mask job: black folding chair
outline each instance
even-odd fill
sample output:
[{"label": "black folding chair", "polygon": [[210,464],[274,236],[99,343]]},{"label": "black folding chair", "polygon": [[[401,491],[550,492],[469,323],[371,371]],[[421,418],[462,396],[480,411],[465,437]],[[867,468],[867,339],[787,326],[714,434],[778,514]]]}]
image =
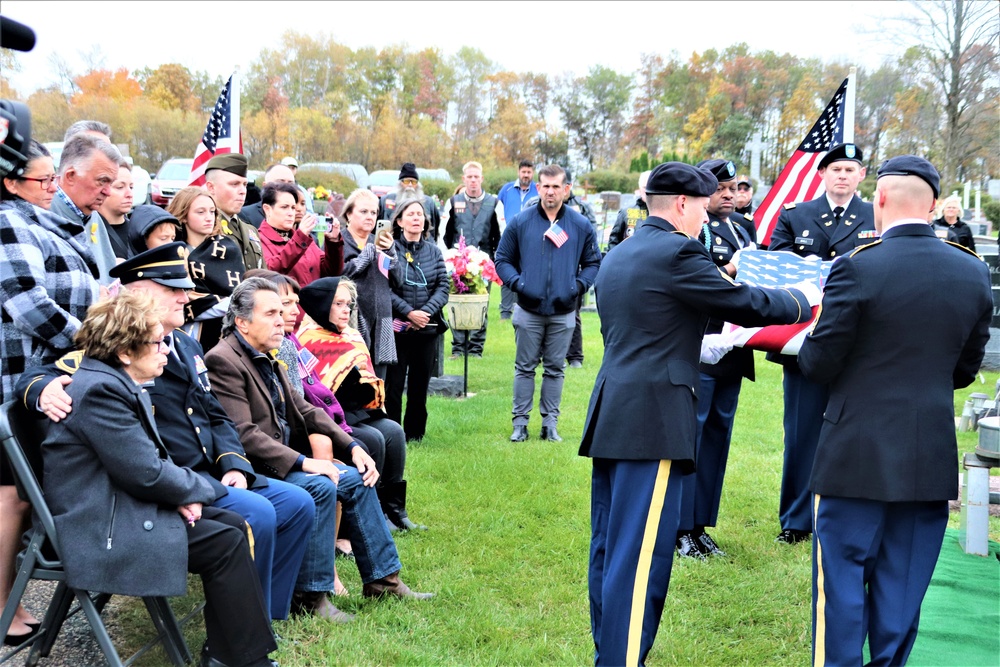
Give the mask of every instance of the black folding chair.
[{"label": "black folding chair", "polygon": [[[25,663],[30,666],[36,665],[41,657],[48,657],[63,624],[68,617],[82,610],[110,667],[127,667],[161,640],[169,660],[179,667],[187,666],[193,660],[177,620],[165,597],[144,597],[144,602],[157,632],[156,636],[125,662],[119,657],[101,617],[101,612],[111,596],[68,587],[60,556],[59,543],[54,522],[36,473],[40,471],[40,442],[15,415],[15,404],[0,405],[0,438],[7,460],[13,471],[20,496],[32,505],[32,525],[25,537],[28,546],[19,556],[19,566],[8,601],[0,616],[0,636],[5,636],[13,621],[14,615],[30,580],[35,579],[59,582],[36,636],[1,659],[0,663],[8,661],[23,650],[31,648]],[[22,440],[29,446],[34,466],[21,444]],[[186,617],[184,621],[200,611],[200,607]],[[71,609],[74,599],[78,605]]]}]

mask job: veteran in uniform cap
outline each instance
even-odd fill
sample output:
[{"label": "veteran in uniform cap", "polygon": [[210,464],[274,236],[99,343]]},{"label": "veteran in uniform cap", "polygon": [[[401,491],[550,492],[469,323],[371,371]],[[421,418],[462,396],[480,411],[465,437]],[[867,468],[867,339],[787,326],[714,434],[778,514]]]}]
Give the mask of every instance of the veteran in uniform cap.
[{"label": "veteran in uniform cap", "polygon": [[[211,506],[231,510],[244,518],[252,534],[254,562],[271,619],[287,619],[292,596],[312,527],[315,507],[309,494],[296,486],[255,474],[233,425],[212,391],[201,345],[178,328],[184,322],[184,306],[188,302],[187,291],[196,287],[187,274],[187,244],[176,242],[148,250],[113,268],[110,275],[131,288],[147,291],[165,311],[163,319],[164,340],[170,348],[163,373],[147,387],[157,428],[172,461],[199,474],[214,487],[215,498]],[[29,410],[39,409],[55,420],[63,419],[72,408],[63,390],[83,353],[75,352],[27,377],[19,393]]]},{"label": "veteran in uniform cap", "polygon": [[[683,557],[700,558],[725,555],[705,529],[716,525],[734,421],[743,377],[754,381],[754,360],[752,350],[740,347],[733,349],[714,364],[703,363],[700,368],[697,409],[698,425],[697,452],[697,472],[685,477],[677,542],[678,554]],[[711,256],[713,263],[732,278],[736,275],[739,253],[746,248],[754,248],[753,238],[738,222],[734,210],[737,191],[737,172],[732,160],[710,159],[696,165],[711,172],[718,179],[718,187],[710,197],[707,209],[708,221],[704,223],[698,238]],[[725,321],[713,317],[705,330],[706,334],[720,334]]]},{"label": "veteran in uniform cap", "polygon": [[815,516],[813,544],[813,665],[861,665],[866,636],[872,665],[904,665],[917,635],[919,611],[939,555],[948,518],[948,501],[958,496],[958,455],[954,423],[953,391],[973,382],[983,357],[993,310],[988,266],[973,252],[957,244],[941,243],[926,220],[938,197],[939,177],[931,163],[914,155],[889,158],[879,169],[873,198],[875,225],[882,237],[834,264],[826,284],[821,315],[798,353],[801,370],[810,381],[829,387],[829,396],[810,482]]},{"label": "veteran in uniform cap", "polygon": [[[769,250],[791,251],[803,257],[817,257],[824,261],[832,261],[876,239],[872,205],[861,201],[855,193],[865,174],[862,151],[852,143],[836,145],[820,160],[818,168],[827,192],[812,201],[784,206],[770,238]],[[780,531],[777,542],[792,544],[808,539],[812,528],[811,496],[808,486],[827,397],[827,387],[804,378],[794,356],[771,353],[767,358],[783,365],[784,413],[784,460],[779,508]]]},{"label": "veteran in uniform cap", "polygon": [[246,270],[257,268],[265,268],[261,243],[257,232],[252,225],[240,219],[238,215],[244,204],[246,198],[248,161],[244,155],[239,153],[229,153],[214,156],[206,165],[206,189],[215,198],[217,207],[222,219],[222,233],[236,242],[242,253]]},{"label": "veteran in uniform cap", "polygon": [[579,455],[593,458],[589,583],[591,619],[596,665],[642,665],[655,638],[669,582],[680,508],[681,476],[694,468],[697,425],[695,398],[699,386],[698,367],[703,330],[709,316],[749,326],[807,321],[811,315],[810,300],[819,300],[817,288],[769,290],[736,283],[717,269],[704,246],[695,238],[707,218],[706,207],[718,184],[712,173],[683,163],[669,162],[654,168],[646,187],[649,216],[630,241],[608,254],[598,273],[595,287],[605,350],[588,409]]}]

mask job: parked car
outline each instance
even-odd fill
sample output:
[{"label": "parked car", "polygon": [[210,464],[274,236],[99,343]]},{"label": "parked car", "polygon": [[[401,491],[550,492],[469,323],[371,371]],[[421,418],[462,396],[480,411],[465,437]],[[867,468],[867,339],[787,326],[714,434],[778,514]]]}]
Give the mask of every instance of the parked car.
[{"label": "parked car", "polygon": [[380,198],[395,188],[399,180],[399,170],[379,170],[369,174],[369,180],[368,189],[370,190]]},{"label": "parked car", "polygon": [[369,181],[369,174],[363,165],[355,163],[313,162],[299,164],[299,171],[310,170],[317,170],[332,173],[338,173],[351,179],[361,188],[368,187]]},{"label": "parked car", "polygon": [[190,178],[193,158],[173,158],[166,161],[161,167],[152,181],[150,195],[153,204],[166,208],[177,192],[188,185]]},{"label": "parked car", "polygon": [[62,152],[63,152],[64,142],[47,142],[42,145],[48,150],[52,157],[55,169],[58,170]]},{"label": "parked car", "polygon": [[132,164],[131,173],[133,181],[133,198],[134,206],[144,205],[151,203],[152,181],[149,173],[142,167],[134,163],[131,158],[128,158]]}]

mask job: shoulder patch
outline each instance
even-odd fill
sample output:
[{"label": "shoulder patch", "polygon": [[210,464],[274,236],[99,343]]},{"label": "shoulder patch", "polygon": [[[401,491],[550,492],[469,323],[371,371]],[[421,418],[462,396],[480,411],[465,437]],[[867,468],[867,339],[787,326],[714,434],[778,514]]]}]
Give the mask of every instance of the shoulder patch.
[{"label": "shoulder patch", "polygon": [[957,248],[984,261],[982,257],[974,251],[964,246],[948,240],[944,240],[945,243],[949,245]]},{"label": "shoulder patch", "polygon": [[66,373],[72,375],[77,371],[84,354],[82,350],[76,350],[68,353],[64,355],[55,362],[56,367],[61,371]]},{"label": "shoulder patch", "polygon": [[883,241],[879,239],[871,243],[860,246],[854,249],[848,256],[852,257],[859,252],[868,248],[874,247]]},{"label": "shoulder patch", "polygon": [[749,213],[744,213],[746,214],[743,214],[744,219],[748,221],[753,221],[753,215]]},{"label": "shoulder patch", "polygon": [[795,208],[796,207],[796,203],[787,203],[782,206],[786,210],[791,210]]}]

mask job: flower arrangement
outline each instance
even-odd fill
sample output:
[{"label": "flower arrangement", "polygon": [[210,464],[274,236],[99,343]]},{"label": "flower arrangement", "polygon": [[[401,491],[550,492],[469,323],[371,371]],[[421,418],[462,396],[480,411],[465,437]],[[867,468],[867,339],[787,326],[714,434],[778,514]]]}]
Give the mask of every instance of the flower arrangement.
[{"label": "flower arrangement", "polygon": [[321,185],[317,185],[313,192],[313,198],[316,200],[329,200],[332,193]]},{"label": "flower arrangement", "polygon": [[444,251],[444,257],[447,269],[450,275],[450,294],[486,294],[488,283],[503,284],[496,272],[495,266],[488,254],[472,246],[467,245],[464,236],[460,236],[458,244],[455,248]]}]

